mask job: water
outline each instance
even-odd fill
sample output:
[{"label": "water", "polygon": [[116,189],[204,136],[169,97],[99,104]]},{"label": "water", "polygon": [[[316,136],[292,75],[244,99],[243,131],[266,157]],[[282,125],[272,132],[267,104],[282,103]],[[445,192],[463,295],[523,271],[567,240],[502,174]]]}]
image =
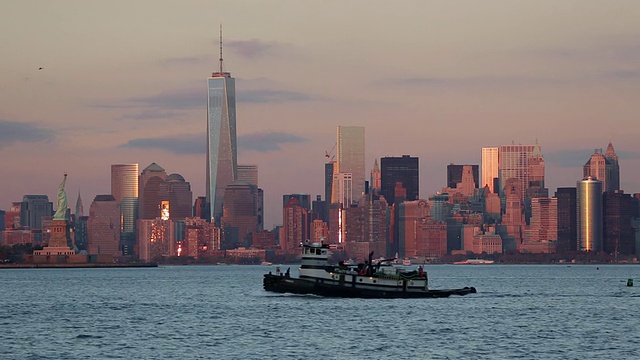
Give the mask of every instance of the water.
[{"label": "water", "polygon": [[[311,296],[273,294],[262,291],[262,274],[275,267],[251,266],[177,266],[154,268],[107,269],[16,269],[0,271],[0,359],[355,359],[625,359],[640,358],[640,323],[637,318],[640,305],[640,265],[492,265],[470,266],[440,265],[427,267],[431,288],[476,287],[479,294],[441,299],[333,299]],[[626,287],[627,278],[635,279],[636,287]]]}]

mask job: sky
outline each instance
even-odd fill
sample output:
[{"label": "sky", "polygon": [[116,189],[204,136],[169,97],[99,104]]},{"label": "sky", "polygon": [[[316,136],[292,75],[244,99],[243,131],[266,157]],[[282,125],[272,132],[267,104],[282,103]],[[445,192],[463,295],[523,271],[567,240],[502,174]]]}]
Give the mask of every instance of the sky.
[{"label": "sky", "polygon": [[141,171],[154,161],[169,173],[180,173],[191,185],[194,197],[205,195],[206,78],[218,68],[219,25],[224,25],[224,69],[236,77],[238,163],[259,165],[259,185],[265,191],[265,228],[282,223],[282,194],[294,193],[323,194],[325,153],[335,146],[337,125],[365,125],[367,173],[379,157],[409,155],[420,158],[420,197],[425,198],[446,186],[446,164],[480,164],[482,147],[540,143],[546,166],[546,183],[552,195],[557,187],[574,186],[582,176],[582,166],[593,152],[612,142],[620,159],[622,189],[628,193],[640,193],[640,149],[638,145],[640,105],[640,1],[512,1],[508,0],[462,1],[331,1],[165,1],[161,0],[111,1],[9,1],[0,2],[0,166],[0,209],[7,210],[25,194],[46,194],[53,202],[64,172],[69,173],[66,190],[72,208],[80,192],[86,214],[95,195],[110,193],[110,164],[138,163]]}]

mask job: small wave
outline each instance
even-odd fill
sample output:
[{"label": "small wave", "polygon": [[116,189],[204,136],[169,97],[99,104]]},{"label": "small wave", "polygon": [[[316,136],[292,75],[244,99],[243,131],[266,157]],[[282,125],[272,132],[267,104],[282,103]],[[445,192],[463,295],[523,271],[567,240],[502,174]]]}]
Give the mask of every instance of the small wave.
[{"label": "small wave", "polygon": [[103,336],[97,335],[84,334],[80,334],[76,336],[76,339],[80,339],[97,338],[103,338]]}]

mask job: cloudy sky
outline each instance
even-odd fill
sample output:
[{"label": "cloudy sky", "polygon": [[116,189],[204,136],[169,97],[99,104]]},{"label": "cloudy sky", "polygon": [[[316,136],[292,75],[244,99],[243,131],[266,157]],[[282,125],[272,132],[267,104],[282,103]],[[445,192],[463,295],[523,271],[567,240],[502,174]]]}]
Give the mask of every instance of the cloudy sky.
[{"label": "cloudy sky", "polygon": [[533,144],[537,139],[545,156],[547,185],[552,193],[560,186],[573,186],[581,177],[581,168],[595,148],[605,148],[610,139],[621,159],[621,186],[628,193],[640,192],[640,148],[637,142],[640,131],[640,1],[588,1],[423,1],[198,1],[126,0],[98,1],[13,1],[0,3],[0,160],[0,209],[6,209],[25,194],[47,194],[53,201],[64,171],[68,172],[67,192],[72,206],[81,192],[86,212],[95,195],[110,193],[110,164],[139,162],[141,171],[154,161],[171,173],[180,173],[191,183],[194,197],[205,195],[206,79],[217,67],[219,24],[225,26],[224,66],[236,78],[239,163],[259,165],[260,186],[266,193],[266,227],[281,223],[281,197],[286,193],[323,194],[324,152],[334,147],[337,125],[361,125],[366,127],[366,162],[369,170],[375,158],[408,154],[420,157],[420,197],[427,197],[446,185],[446,164],[480,164],[481,147],[511,144]]}]

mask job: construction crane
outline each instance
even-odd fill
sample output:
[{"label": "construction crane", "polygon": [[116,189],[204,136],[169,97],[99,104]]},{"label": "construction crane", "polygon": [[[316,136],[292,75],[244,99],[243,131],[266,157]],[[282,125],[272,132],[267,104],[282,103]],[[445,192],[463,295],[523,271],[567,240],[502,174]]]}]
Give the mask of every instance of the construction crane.
[{"label": "construction crane", "polygon": [[325,151],[325,157],[330,160],[327,162],[331,162],[335,160],[335,154],[332,154],[336,147],[337,143],[334,143],[333,147],[328,151]]}]

